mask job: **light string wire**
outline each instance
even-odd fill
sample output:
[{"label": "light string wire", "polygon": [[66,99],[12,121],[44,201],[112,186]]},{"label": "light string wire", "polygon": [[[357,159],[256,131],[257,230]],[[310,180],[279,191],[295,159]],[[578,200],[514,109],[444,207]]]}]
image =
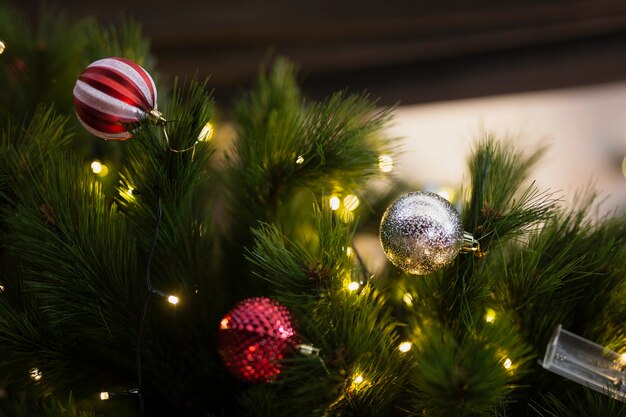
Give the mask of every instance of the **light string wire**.
[{"label": "light string wire", "polygon": [[139,402],[139,416],[143,417],[144,411],[144,400],[141,392],[142,384],[141,348],[141,339],[149,302],[153,295],[160,292],[153,287],[151,279],[151,266],[162,218],[162,203],[160,193],[157,191],[157,218],[155,224],[154,231],[149,252],[146,268],[146,285],[148,292],[139,320],[136,343],[136,370],[138,387],[137,391]]}]

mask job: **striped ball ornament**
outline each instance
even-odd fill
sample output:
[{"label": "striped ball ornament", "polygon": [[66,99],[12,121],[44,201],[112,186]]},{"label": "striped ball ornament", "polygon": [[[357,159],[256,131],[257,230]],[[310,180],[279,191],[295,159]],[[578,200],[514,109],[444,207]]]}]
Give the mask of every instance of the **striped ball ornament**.
[{"label": "striped ball ornament", "polygon": [[136,123],[150,116],[159,118],[160,113],[156,112],[157,106],[157,92],[153,79],[142,67],[128,59],[116,57],[112,57],[98,60],[89,65],[79,76],[73,91],[75,110],[81,124],[92,134],[106,140],[124,140],[132,137],[132,133],[127,130],[128,124]]}]

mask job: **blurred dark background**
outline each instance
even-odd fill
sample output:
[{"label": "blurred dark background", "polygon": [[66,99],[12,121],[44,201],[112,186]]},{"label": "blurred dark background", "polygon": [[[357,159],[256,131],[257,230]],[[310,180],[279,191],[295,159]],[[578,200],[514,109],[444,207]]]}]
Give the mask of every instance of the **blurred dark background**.
[{"label": "blurred dark background", "polygon": [[[48,2],[76,17],[94,15],[102,22],[114,21],[123,12],[141,23],[147,36],[151,39],[158,67],[164,75],[211,75],[218,101],[228,99],[252,82],[261,63],[271,55],[285,55],[300,65],[304,90],[314,98],[321,98],[338,89],[348,88],[352,91],[368,90],[384,104],[399,102],[409,104],[610,82],[626,79],[626,0],[520,0],[516,1],[446,0],[400,1],[365,0],[357,2],[322,0],[315,1],[251,0],[210,1],[194,0],[161,1],[155,0],[59,0]],[[39,8],[39,1],[26,1],[23,6],[33,11]]]}]

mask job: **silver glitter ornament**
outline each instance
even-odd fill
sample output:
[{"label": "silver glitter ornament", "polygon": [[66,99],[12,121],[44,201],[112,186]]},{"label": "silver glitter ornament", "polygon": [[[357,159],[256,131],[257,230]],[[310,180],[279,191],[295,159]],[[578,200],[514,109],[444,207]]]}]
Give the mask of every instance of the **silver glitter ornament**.
[{"label": "silver glitter ornament", "polygon": [[412,192],[399,197],[385,212],[380,223],[380,241],[386,255],[391,262],[396,266],[411,274],[424,275],[437,271],[451,262],[464,247],[473,250],[472,245],[476,243],[471,236],[463,231],[459,214],[449,202],[435,193],[427,192]]}]

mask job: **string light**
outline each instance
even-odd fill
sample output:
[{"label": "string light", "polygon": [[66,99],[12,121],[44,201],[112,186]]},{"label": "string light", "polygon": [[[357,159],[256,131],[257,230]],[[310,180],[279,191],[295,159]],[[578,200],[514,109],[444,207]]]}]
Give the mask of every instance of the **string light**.
[{"label": "string light", "polygon": [[393,158],[389,155],[380,155],[379,158],[379,168],[382,172],[387,173],[392,171],[394,166]]},{"label": "string light", "polygon": [[496,313],[494,309],[488,308],[484,317],[485,321],[490,324],[491,324],[495,321],[496,317]]},{"label": "string light", "polygon": [[214,131],[212,124],[208,121],[202,129],[197,138],[197,141],[208,141],[213,137]]},{"label": "string light", "polygon": [[621,355],[619,361],[620,361],[622,365],[626,365],[626,353],[625,353]]},{"label": "string light", "polygon": [[299,155],[296,160],[296,164],[302,165],[304,162],[305,161],[302,155]]},{"label": "string light", "polygon": [[179,303],[180,299],[176,296],[171,294],[167,294],[162,291],[155,288],[151,288],[150,292],[163,298],[169,303],[173,305],[177,305]]},{"label": "string light", "polygon": [[350,257],[352,256],[352,252],[353,252],[351,247],[349,245],[346,249],[346,253],[347,257],[351,258]]},{"label": "string light", "polygon": [[135,188],[131,186],[127,186],[129,187],[122,188],[120,191],[120,196],[124,198],[126,200],[130,202],[135,201]]},{"label": "string light", "polygon": [[4,52],[5,48],[5,44],[4,42],[0,40],[0,54],[2,54]]},{"label": "string light", "polygon": [[353,281],[347,285],[348,290],[352,292],[358,290],[360,286],[361,285],[357,282]]},{"label": "string light", "polygon": [[42,379],[42,375],[41,371],[37,368],[34,368],[29,371],[29,373],[30,377],[35,381],[39,381]]},{"label": "string light", "polygon": [[141,398],[141,394],[139,388],[134,388],[125,391],[115,392],[108,392],[106,391],[100,392],[99,397],[102,401],[104,401],[117,397],[127,397],[133,395],[139,395]]},{"label": "string light", "polygon": [[0,284],[0,294],[3,293],[4,293],[5,289],[4,285]]},{"label": "string light", "polygon": [[503,363],[503,367],[508,370],[511,369],[512,365],[512,363],[511,359],[507,357],[504,361]]},{"label": "string light", "polygon": [[413,298],[411,294],[408,292],[406,292],[403,297],[403,300],[406,305],[411,306],[412,306],[413,302]]},{"label": "string light", "polygon": [[338,196],[332,196],[331,198],[330,196],[329,202],[330,208],[334,211],[338,210],[340,206],[341,202]]},{"label": "string light", "polygon": [[102,171],[102,165],[98,160],[94,160],[91,164],[91,169],[93,173],[98,174]]},{"label": "string light", "polygon": [[364,382],[364,378],[363,376],[359,374],[353,378],[353,384],[356,385],[362,384]]},{"label": "string light", "polygon": [[413,343],[406,341],[399,344],[398,349],[403,353],[407,353],[411,348]]},{"label": "string light", "polygon": [[350,194],[345,197],[344,196],[343,203],[345,208],[349,211],[353,211],[359,206],[360,202],[357,196],[353,195],[354,194]]},{"label": "string light", "polygon": [[90,166],[93,173],[97,174],[99,176],[103,177],[107,175],[109,171],[108,167],[97,160],[94,160],[91,164]]}]

